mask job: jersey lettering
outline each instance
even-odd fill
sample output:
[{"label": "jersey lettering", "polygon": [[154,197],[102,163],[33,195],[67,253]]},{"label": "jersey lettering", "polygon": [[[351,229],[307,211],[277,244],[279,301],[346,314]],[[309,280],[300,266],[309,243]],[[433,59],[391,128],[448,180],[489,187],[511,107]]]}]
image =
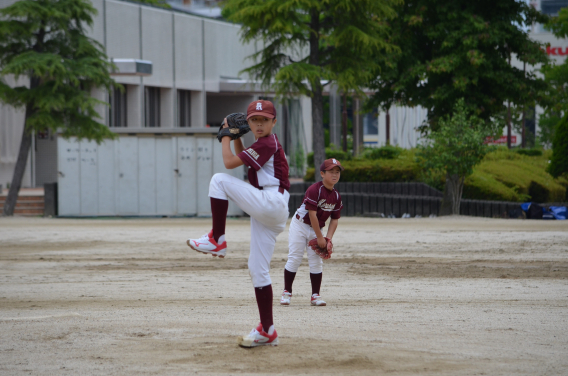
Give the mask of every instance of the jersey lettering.
[{"label": "jersey lettering", "polygon": [[258,160],[259,156],[259,155],[256,151],[251,148],[245,150],[256,160]]},{"label": "jersey lettering", "polygon": [[318,202],[318,207],[325,211],[331,211],[335,208],[336,204],[326,204],[326,199],[323,199]]}]

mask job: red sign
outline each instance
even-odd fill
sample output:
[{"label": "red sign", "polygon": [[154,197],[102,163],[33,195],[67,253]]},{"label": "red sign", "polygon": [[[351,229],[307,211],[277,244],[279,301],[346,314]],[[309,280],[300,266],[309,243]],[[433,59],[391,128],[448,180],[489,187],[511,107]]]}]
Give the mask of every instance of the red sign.
[{"label": "red sign", "polygon": [[[497,139],[493,139],[492,137],[486,137],[485,144],[506,144],[507,142],[507,136],[501,136],[501,137]],[[511,138],[511,144],[516,144],[517,140],[515,135],[512,135]]]},{"label": "red sign", "polygon": [[557,56],[564,56],[568,55],[568,47],[552,47],[548,46],[546,50],[546,51],[548,55]]}]

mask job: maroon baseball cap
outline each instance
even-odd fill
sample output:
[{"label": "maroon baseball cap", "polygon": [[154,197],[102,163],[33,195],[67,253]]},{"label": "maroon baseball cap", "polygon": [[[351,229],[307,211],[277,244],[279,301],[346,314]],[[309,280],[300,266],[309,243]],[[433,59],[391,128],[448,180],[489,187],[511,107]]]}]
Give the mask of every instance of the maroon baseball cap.
[{"label": "maroon baseball cap", "polygon": [[321,164],[320,169],[320,171],[325,171],[330,170],[337,166],[342,172],[344,169],[344,168],[337,159],[333,158],[331,158],[326,160]]},{"label": "maroon baseball cap", "polygon": [[247,109],[247,121],[250,117],[258,115],[266,117],[271,119],[276,118],[276,111],[274,106],[272,102],[265,100],[257,100],[250,103]]}]

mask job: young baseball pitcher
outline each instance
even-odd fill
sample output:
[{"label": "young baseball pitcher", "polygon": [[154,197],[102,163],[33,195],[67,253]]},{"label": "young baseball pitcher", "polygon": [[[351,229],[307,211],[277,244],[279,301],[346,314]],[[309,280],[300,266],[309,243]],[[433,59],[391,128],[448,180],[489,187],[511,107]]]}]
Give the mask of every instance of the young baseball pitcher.
[{"label": "young baseball pitcher", "polygon": [[[310,241],[317,239],[317,246],[315,243],[313,248],[330,249],[329,244],[337,228],[341,210],[343,206],[340,195],[334,187],[339,180],[341,173],[344,169],[338,160],[332,158],[324,161],[320,168],[322,180],[310,186],[306,191],[303,202],[296,212],[291,222],[289,230],[289,255],[284,271],[284,289],[281,299],[281,305],[289,305],[292,297],[292,285],[297,271],[301,263],[305,249],[307,251],[312,291],[311,300],[311,306],[325,306],[326,302],[320,297],[320,289],[322,280],[323,264],[322,256],[317,254],[309,245]],[[325,239],[321,230],[330,216],[331,218]]]},{"label": "young baseball pitcher", "polygon": [[[225,229],[229,198],[251,217],[251,239],[248,266],[254,288],[261,321],[249,334],[238,339],[238,345],[245,347],[278,344],[278,336],[273,323],[273,291],[269,270],[277,235],[284,230],[289,214],[288,207],[290,183],[288,177],[289,168],[281,145],[272,131],[276,123],[276,111],[272,102],[264,100],[256,100],[248,106],[246,118],[256,140],[249,148],[245,149],[241,139],[234,139],[234,147],[237,155],[233,154],[230,145],[231,137],[222,137],[222,156],[226,168],[232,169],[245,164],[248,168],[248,179],[250,184],[225,173],[215,174],[210,181],[209,194],[211,204],[213,229],[198,239],[188,239],[187,244],[196,251],[224,258],[227,250],[227,242],[225,238]],[[227,117],[224,123],[227,128]]]}]

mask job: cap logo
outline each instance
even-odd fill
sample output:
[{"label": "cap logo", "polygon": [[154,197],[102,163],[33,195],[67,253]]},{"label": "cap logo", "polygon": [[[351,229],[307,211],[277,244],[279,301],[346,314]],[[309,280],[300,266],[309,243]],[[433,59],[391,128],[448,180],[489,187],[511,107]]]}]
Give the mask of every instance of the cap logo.
[{"label": "cap logo", "polygon": [[337,160],[336,159],[332,159],[333,163],[334,164],[338,164]]},{"label": "cap logo", "polygon": [[256,106],[256,110],[258,110],[262,111],[262,104],[261,102],[257,102]]}]

